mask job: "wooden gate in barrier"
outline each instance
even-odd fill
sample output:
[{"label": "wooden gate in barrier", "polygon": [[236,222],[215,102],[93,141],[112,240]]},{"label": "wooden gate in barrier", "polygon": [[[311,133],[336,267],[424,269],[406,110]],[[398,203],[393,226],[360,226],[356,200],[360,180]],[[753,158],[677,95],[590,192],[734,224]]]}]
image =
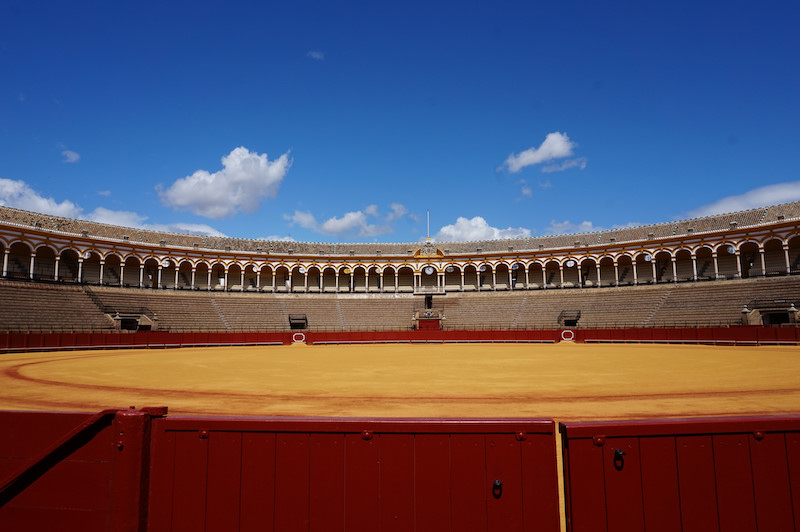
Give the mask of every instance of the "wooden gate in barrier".
[{"label": "wooden gate in barrier", "polygon": [[715,530],[758,531],[800,530],[800,418],[754,417],[633,422],[561,423],[568,529],[574,532],[633,531],[706,531]]},{"label": "wooden gate in barrier", "polygon": [[528,530],[559,531],[558,494],[554,424],[551,420],[299,419],[262,418],[164,417],[166,409],[103,411],[96,415],[15,412],[0,412],[0,527],[3,531],[40,529],[137,531],[188,530]]}]

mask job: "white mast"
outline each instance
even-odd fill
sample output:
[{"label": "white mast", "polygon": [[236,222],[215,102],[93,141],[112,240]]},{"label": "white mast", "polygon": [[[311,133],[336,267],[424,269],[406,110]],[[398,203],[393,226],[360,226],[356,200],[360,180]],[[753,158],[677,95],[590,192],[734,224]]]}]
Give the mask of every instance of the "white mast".
[{"label": "white mast", "polygon": [[427,241],[430,241],[430,213],[428,208],[427,213]]}]

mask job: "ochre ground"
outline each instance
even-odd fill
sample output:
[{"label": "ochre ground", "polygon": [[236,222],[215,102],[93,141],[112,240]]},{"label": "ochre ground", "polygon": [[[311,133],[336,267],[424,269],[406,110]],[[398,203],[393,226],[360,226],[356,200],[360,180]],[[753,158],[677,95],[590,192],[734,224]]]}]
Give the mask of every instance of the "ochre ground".
[{"label": "ochre ground", "polygon": [[773,346],[735,347],[628,344],[561,344],[415,344],[239,347],[88,351],[0,355],[0,409],[94,411],[112,407],[168,406],[171,414],[213,414],[386,417],[544,417],[559,420],[620,419],[728,415],[800,413],[800,347]]}]

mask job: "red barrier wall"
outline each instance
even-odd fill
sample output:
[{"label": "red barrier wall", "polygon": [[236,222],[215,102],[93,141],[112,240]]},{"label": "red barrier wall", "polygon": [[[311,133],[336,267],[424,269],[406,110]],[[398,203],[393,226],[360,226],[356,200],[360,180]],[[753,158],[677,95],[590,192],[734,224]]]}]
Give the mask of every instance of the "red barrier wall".
[{"label": "red barrier wall", "polygon": [[461,331],[451,330],[357,331],[324,332],[312,331],[262,332],[238,332],[222,333],[196,332],[173,333],[162,331],[142,332],[64,333],[0,333],[0,352],[70,349],[85,349],[143,347],[155,348],[218,345],[257,345],[290,344],[294,342],[315,343],[451,342],[556,342],[568,340],[591,343],[609,342],[688,343],[736,345],[800,344],[799,328],[791,327],[738,326],[734,327],[672,329],[650,328],[620,329],[506,330],[502,331],[482,330]]},{"label": "red barrier wall", "polygon": [[149,530],[354,530],[559,530],[556,454],[552,421],[520,420],[448,421],[444,420],[286,419],[237,420],[202,418],[167,418],[154,421]]},{"label": "red barrier wall", "polygon": [[632,531],[701,530],[797,530],[800,520],[800,418],[773,418],[765,417],[645,422],[593,423],[562,423],[560,427],[564,460],[566,508],[568,527],[571,532],[618,530]]}]

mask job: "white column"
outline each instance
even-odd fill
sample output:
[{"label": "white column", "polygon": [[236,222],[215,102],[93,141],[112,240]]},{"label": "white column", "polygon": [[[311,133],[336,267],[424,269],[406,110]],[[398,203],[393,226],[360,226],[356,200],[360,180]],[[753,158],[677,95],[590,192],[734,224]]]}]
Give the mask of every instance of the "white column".
[{"label": "white column", "polygon": [[496,284],[497,286],[496,277],[496,269],[494,268],[492,268],[492,290],[496,290]]},{"label": "white column", "polygon": [[104,260],[100,260],[99,277],[99,284],[101,285],[105,284],[103,283],[104,277]]},{"label": "white column", "polygon": [[256,287],[259,292],[261,289],[261,271],[260,267],[257,271],[257,278]]},{"label": "white column", "polygon": [[578,285],[583,288],[583,279],[582,268],[580,264],[577,264],[576,269],[577,267],[578,281]]},{"label": "white column", "polygon": [[78,283],[81,283],[82,281],[83,257],[79,257],[78,262],[78,273],[77,277]]},{"label": "white column", "polygon": [[335,273],[335,292],[339,293],[340,279],[340,273],[341,272],[337,271]]},{"label": "white column", "polygon": [[715,280],[719,278],[718,258],[717,255],[716,251],[712,253],[713,264],[714,266],[714,278]]},{"label": "white column", "polygon": [[179,266],[176,266],[175,270],[174,283],[173,289],[177,290],[178,289],[179,277]]},{"label": "white column", "polygon": [[196,266],[191,267],[191,278],[190,289],[193,290],[195,289],[196,273]]},{"label": "white column", "polygon": [[509,290],[513,289],[513,280],[512,271],[509,267],[508,272],[508,284]]},{"label": "white column", "polygon": [[240,279],[241,277],[240,284],[240,291],[244,291],[245,289],[245,269],[242,269]]},{"label": "white column", "polygon": [[599,288],[601,285],[601,271],[600,266],[598,262],[595,262],[597,278],[597,284]]},{"label": "white column", "polygon": [[547,283],[546,268],[547,267],[543,266],[542,271],[542,284],[544,289],[547,289]]},{"label": "white column", "polygon": [[161,289],[162,283],[162,268],[163,268],[161,264],[159,264],[157,270],[157,288]]},{"label": "white column", "polygon": [[273,270],[271,275],[272,279],[271,283],[272,291],[273,292],[275,292],[276,288],[276,272]]},{"label": "white column", "polygon": [[759,253],[760,257],[762,274],[764,276],[766,276],[766,274],[765,253],[763,249],[759,249]]},{"label": "white column", "polygon": [[59,279],[60,257],[61,256],[56,256],[55,258],[54,279],[56,281],[60,280]]},{"label": "white column", "polygon": [[618,264],[615,260],[614,262],[614,266],[615,286],[619,287],[619,277]]},{"label": "white column", "polygon": [[379,274],[379,291],[381,292],[385,292],[384,273],[382,270]]},{"label": "white column", "polygon": [[694,255],[693,254],[691,258],[693,270],[693,281],[697,281],[698,277],[697,264],[696,256]]},{"label": "white column", "polygon": [[308,292],[308,272],[307,270],[304,274],[304,292]]},{"label": "white column", "polygon": [[120,264],[120,275],[119,273],[120,279],[120,286],[124,286],[124,272],[125,264],[126,263],[122,262]]},{"label": "white column", "polygon": [[212,271],[213,267],[211,268],[209,268],[207,278],[207,290],[212,290]]},{"label": "white column", "polygon": [[8,259],[10,255],[10,249],[6,248],[4,251],[3,263],[3,267],[2,272],[3,277],[6,277],[8,272]]},{"label": "white column", "polygon": [[653,282],[654,284],[658,282],[657,279],[657,262],[655,256],[652,256],[651,259],[652,270]]},{"label": "white column", "polygon": [[399,273],[396,269],[394,277],[394,282],[395,286],[394,289],[395,293],[398,293],[399,289]]},{"label": "white column", "polygon": [[673,274],[673,282],[677,282],[677,258],[674,256],[672,256],[671,259]]},{"label": "white column", "polygon": [[460,273],[460,291],[464,292],[465,277],[465,273],[463,269],[462,269]]},{"label": "white column", "polygon": [[634,286],[638,285],[638,274],[637,269],[638,263],[635,258],[632,262],[633,271],[634,277]]},{"label": "white column", "polygon": [[785,257],[786,273],[789,274],[791,273],[791,268],[789,250],[788,244],[784,244],[783,248]]},{"label": "white column", "polygon": [[30,257],[30,261],[29,278],[32,279],[34,278],[35,255],[35,252],[32,252]]},{"label": "white column", "polygon": [[739,249],[735,251],[736,262],[737,266],[738,278],[742,277],[741,259]]},{"label": "white column", "polygon": [[140,263],[139,280],[139,288],[143,288],[144,267],[144,263]]},{"label": "white column", "polygon": [[559,264],[560,282],[560,288],[564,288],[564,273],[563,264]]}]

